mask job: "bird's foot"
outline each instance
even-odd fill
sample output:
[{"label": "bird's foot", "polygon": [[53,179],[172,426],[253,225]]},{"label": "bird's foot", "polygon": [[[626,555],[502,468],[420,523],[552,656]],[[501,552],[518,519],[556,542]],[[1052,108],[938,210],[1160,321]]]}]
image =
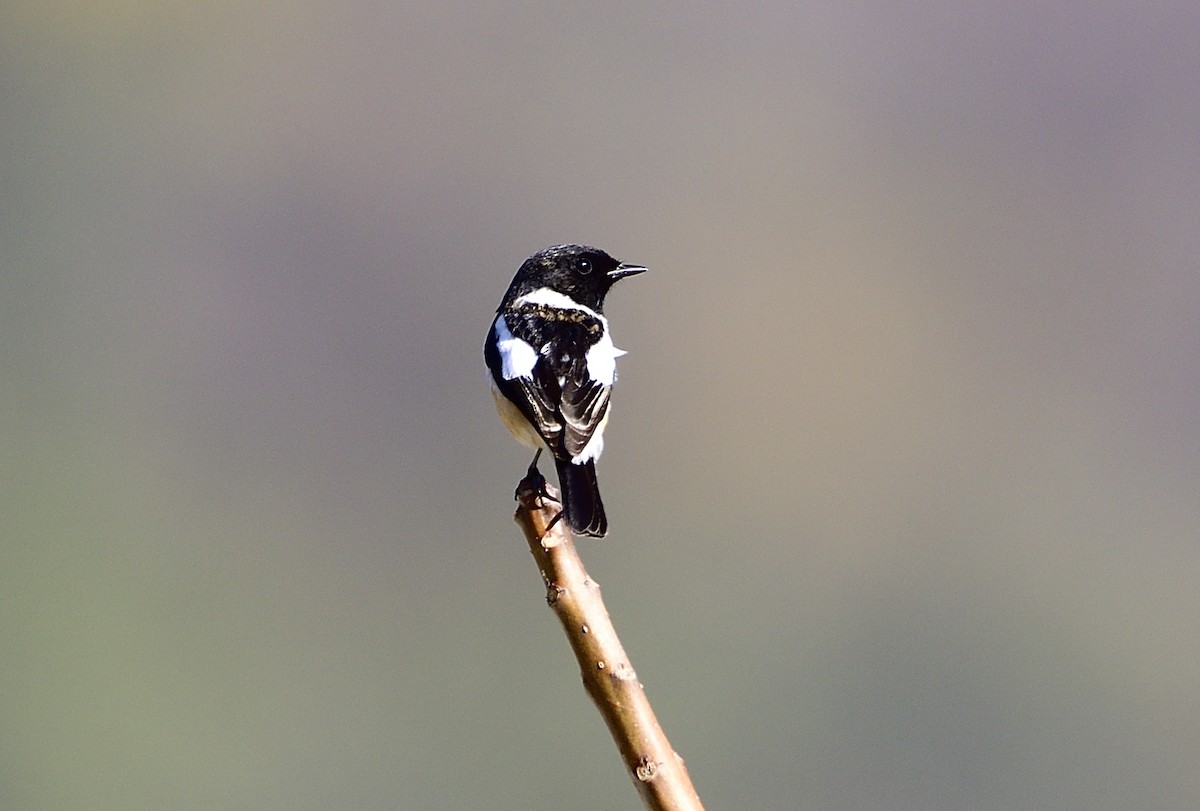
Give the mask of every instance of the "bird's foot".
[{"label": "bird's foot", "polygon": [[547,481],[538,468],[537,463],[542,451],[538,449],[528,468],[525,476],[518,485],[514,495],[517,500],[521,500],[525,496],[532,494],[542,499],[555,503],[561,503],[547,490]]},{"label": "bird's foot", "polygon": [[[536,453],[524,477],[517,486],[514,496],[517,501],[522,502],[532,496],[545,502],[561,504],[560,500],[550,492],[546,478],[539,471],[537,463],[541,453],[540,448]],[[560,509],[545,527],[544,533],[548,533],[564,516],[565,510]]]}]

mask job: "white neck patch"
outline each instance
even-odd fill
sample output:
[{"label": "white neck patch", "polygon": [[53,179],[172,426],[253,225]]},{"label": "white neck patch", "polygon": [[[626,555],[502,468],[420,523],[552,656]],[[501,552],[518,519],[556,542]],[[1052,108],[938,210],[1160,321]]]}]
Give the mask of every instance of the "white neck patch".
[{"label": "white neck patch", "polygon": [[561,309],[566,309],[582,311],[597,318],[606,323],[604,317],[590,308],[576,302],[566,295],[548,288],[542,287],[520,297],[514,301],[514,305],[527,304],[541,305]]}]

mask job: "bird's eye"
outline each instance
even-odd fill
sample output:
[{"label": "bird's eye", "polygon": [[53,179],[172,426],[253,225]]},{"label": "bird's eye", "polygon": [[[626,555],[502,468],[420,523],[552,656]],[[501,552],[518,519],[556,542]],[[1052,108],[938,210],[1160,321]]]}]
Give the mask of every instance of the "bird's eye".
[{"label": "bird's eye", "polygon": [[582,275],[589,275],[592,271],[592,265],[590,261],[586,260],[579,260],[577,267],[578,272]]}]

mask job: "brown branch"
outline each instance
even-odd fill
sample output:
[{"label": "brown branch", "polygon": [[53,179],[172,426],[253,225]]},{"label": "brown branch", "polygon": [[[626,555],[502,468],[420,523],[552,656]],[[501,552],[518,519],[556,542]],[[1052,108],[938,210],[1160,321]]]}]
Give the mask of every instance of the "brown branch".
[{"label": "brown branch", "polygon": [[601,597],[599,585],[588,577],[564,520],[555,520],[562,506],[556,501],[558,495],[533,468],[515,493],[519,505],[514,518],[521,527],[547,587],[547,600],[561,622],[580,667],[584,686],[608,726],[630,776],[646,807],[655,811],[704,811],[687,772],[683,759],[674,751],[660,726],[615,631]]}]

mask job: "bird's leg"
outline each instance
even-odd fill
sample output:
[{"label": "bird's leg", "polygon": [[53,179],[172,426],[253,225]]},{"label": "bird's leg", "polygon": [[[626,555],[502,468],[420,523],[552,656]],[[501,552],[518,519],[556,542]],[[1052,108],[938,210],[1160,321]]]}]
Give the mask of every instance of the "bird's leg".
[{"label": "bird's leg", "polygon": [[544,477],[541,477],[540,471],[538,469],[537,464],[543,449],[539,447],[536,449],[535,454],[527,470],[526,478],[534,479],[541,478],[544,483]]}]

